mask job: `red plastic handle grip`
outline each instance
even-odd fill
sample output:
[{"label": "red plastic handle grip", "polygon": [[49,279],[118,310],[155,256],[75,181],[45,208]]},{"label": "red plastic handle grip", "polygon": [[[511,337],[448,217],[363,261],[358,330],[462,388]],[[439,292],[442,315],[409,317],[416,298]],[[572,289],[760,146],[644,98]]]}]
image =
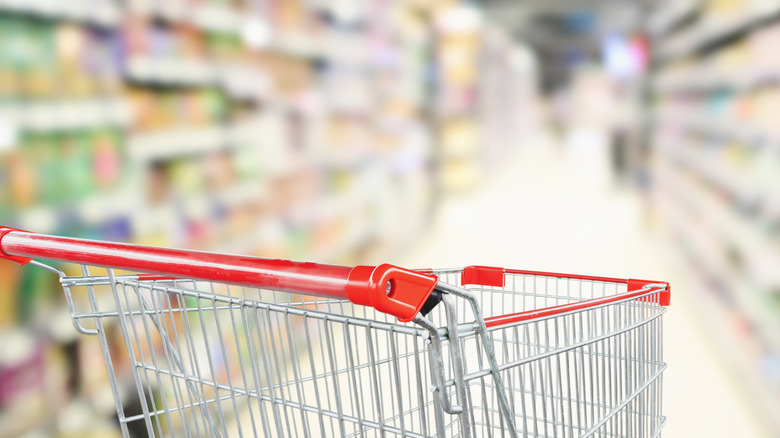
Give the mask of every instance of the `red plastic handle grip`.
[{"label": "red plastic handle grip", "polygon": [[347,299],[356,304],[369,305],[404,322],[410,321],[416,316],[437,283],[437,278],[390,265],[352,267],[223,254],[60,237],[31,233],[0,226],[0,257],[23,263],[36,258],[107,267],[178,277],[212,281],[341,299]]}]

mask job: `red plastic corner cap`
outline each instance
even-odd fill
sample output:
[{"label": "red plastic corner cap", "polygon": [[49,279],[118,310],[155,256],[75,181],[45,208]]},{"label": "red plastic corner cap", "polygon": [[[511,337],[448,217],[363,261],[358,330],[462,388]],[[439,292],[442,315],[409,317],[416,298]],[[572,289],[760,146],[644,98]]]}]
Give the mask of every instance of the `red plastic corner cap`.
[{"label": "red plastic corner cap", "polygon": [[[639,290],[646,286],[650,284],[661,284],[665,285],[665,289],[658,294],[657,303],[662,306],[669,306],[671,301],[671,297],[670,286],[668,282],[647,280],[632,279],[628,279],[628,292]],[[651,296],[649,297],[651,300],[655,300]]]},{"label": "red plastic corner cap", "polygon": [[377,310],[397,317],[400,322],[411,322],[426,302],[438,281],[437,277],[423,274],[387,264],[384,264],[376,267],[366,266],[357,266],[350,272],[346,288],[349,300],[355,304],[370,306]]},{"label": "red plastic corner cap", "polygon": [[504,268],[478,266],[468,266],[463,269],[461,280],[461,285],[477,285],[486,286],[505,287]]},{"label": "red plastic corner cap", "polygon": [[16,262],[22,265],[29,263],[33,259],[29,257],[16,256],[8,254],[3,250],[2,240],[8,233],[13,232],[27,232],[27,231],[6,227],[0,227],[0,258],[2,258]]}]

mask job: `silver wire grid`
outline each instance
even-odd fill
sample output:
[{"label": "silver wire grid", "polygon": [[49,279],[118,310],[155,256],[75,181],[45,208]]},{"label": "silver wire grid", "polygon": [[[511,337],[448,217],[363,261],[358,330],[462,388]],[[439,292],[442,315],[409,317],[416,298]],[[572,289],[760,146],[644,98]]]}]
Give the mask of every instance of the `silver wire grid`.
[{"label": "silver wire grid", "polygon": [[518,436],[551,437],[658,437],[666,420],[661,413],[663,359],[661,316],[666,310],[657,304],[661,287],[649,287],[646,296],[551,317],[483,329],[482,319],[627,292],[625,284],[505,273],[505,287],[461,286],[461,270],[436,270],[445,299],[428,316],[407,324],[369,308],[343,301],[193,280],[138,281],[137,276],[83,265],[80,277],[60,275],[75,325],[80,332],[97,336],[102,348],[123,436],[415,437]]}]

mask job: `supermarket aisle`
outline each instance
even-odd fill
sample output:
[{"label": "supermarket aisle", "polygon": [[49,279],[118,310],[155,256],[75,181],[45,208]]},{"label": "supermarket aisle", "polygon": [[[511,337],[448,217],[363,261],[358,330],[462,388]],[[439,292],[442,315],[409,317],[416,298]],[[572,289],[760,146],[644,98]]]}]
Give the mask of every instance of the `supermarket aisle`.
[{"label": "supermarket aisle", "polygon": [[403,265],[425,267],[446,267],[476,264],[621,277],[659,279],[671,281],[673,305],[665,316],[665,356],[669,366],[664,376],[664,412],[668,419],[664,437],[756,437],[764,435],[746,407],[741,402],[736,387],[719,364],[707,339],[691,318],[693,305],[686,293],[686,275],[674,266],[674,262],[643,216],[641,201],[632,189],[615,189],[605,176],[608,169],[590,161],[603,159],[605,155],[570,147],[568,153],[542,138],[501,167],[478,191],[444,203],[428,235],[397,262]]}]

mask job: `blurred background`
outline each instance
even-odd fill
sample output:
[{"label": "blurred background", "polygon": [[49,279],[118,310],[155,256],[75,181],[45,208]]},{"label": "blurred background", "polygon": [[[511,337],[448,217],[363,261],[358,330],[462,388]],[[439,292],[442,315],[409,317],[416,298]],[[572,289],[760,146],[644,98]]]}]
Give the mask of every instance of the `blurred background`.
[{"label": "blurred background", "polygon": [[[775,120],[780,110],[780,0],[693,0],[0,0],[0,224],[43,233],[343,264],[391,262],[412,267],[445,267],[475,264],[671,281],[674,303],[666,317],[665,413],[669,418],[665,436],[780,436],[780,124]],[[98,341],[74,332],[58,282],[50,273],[0,262],[0,436],[116,436],[115,409]]]}]

